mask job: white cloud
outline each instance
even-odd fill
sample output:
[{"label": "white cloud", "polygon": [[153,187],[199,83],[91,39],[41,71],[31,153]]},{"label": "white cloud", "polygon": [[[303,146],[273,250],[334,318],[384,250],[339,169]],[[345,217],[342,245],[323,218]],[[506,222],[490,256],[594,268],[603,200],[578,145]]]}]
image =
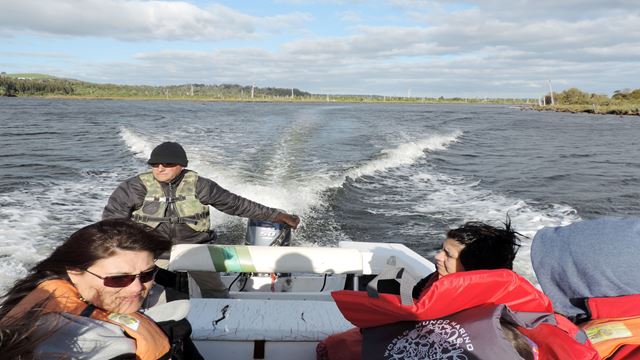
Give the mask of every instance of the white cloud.
[{"label": "white cloud", "polygon": [[300,14],[283,15],[264,19],[247,15],[224,6],[214,4],[205,9],[186,2],[174,1],[86,0],[82,1],[68,0],[49,1],[45,0],[33,0],[13,1],[3,0],[0,15],[0,29],[5,32],[10,30],[18,32],[29,31],[39,33],[72,36],[87,36],[110,37],[122,40],[150,40],[154,39],[171,40],[215,40],[248,38],[257,36],[257,27],[264,26],[272,30],[298,24],[306,19],[306,15]]},{"label": "white cloud", "polygon": [[353,23],[355,24],[360,23],[364,20],[363,19],[361,14],[355,11],[343,11],[338,14],[338,15],[341,21],[349,23]]},{"label": "white cloud", "polygon": [[[358,24],[323,37],[317,26],[322,24],[322,16],[309,11],[259,17],[219,5],[202,8],[185,2],[135,1],[114,0],[74,2],[66,0],[47,3],[33,0],[3,5],[3,12],[0,16],[0,32],[21,29],[68,35],[89,35],[114,37],[120,39],[218,40],[225,39],[260,39],[260,42],[228,43],[218,49],[212,41],[209,48],[172,47],[172,43],[163,43],[163,51],[149,51],[115,61],[74,63],[73,70],[58,69],[72,77],[79,72],[88,80],[135,84],[216,83],[226,82],[264,86],[296,87],[314,92],[330,89],[334,92],[347,93],[405,94],[410,87],[414,95],[443,96],[535,96],[546,87],[546,79],[552,79],[560,91],[563,86],[610,94],[614,89],[637,86],[633,83],[640,75],[637,55],[640,51],[640,12],[630,1],[614,0],[610,2],[569,0],[565,2],[516,0],[509,2],[496,0],[448,1],[393,0],[386,4],[410,18],[406,26],[382,26],[366,25],[372,16],[363,2],[356,8],[348,8],[349,2],[342,3],[342,20]],[[312,20],[316,27],[304,28]],[[315,2],[299,1],[300,6]],[[398,18],[401,14],[384,14]]]},{"label": "white cloud", "polygon": [[270,16],[258,19],[256,22],[260,27],[271,31],[275,33],[280,32],[285,32],[300,31],[304,26],[307,23],[315,19],[311,14],[299,12],[295,12],[293,13],[274,16]]},{"label": "white cloud", "polygon": [[515,61],[507,54],[501,57],[490,58],[487,54],[500,54],[501,48],[489,49],[485,55],[466,55],[453,58],[416,59],[397,62],[374,58],[363,64],[360,58],[347,58],[334,60],[320,61],[287,53],[245,48],[221,50],[210,52],[169,51],[139,54],[134,63],[104,64],[93,71],[112,79],[119,79],[121,83],[148,83],[148,79],[155,79],[155,84],[202,83],[214,84],[225,83],[236,83],[247,85],[255,82],[259,86],[295,87],[312,92],[322,92],[325,88],[337,93],[404,95],[409,87],[416,96],[461,96],[476,97],[493,96],[526,97],[544,91],[547,79],[552,78],[557,86],[576,86],[591,90],[589,84],[608,78],[619,69],[610,63],[609,68],[595,71],[600,65],[554,60],[523,59]]},{"label": "white cloud", "polygon": [[22,51],[0,51],[0,57],[12,57],[35,58],[46,58],[53,59],[51,58],[60,59],[70,59],[74,57],[69,54],[61,52],[52,52]]},{"label": "white cloud", "polygon": [[636,0],[610,0],[606,1],[598,0],[565,0],[561,1],[553,0],[467,0],[463,1],[457,0],[433,0],[428,2],[431,8],[439,7],[442,8],[453,8],[466,9],[471,7],[479,9],[494,18],[500,18],[519,19],[526,22],[526,21],[537,18],[544,19],[563,19],[569,21],[573,21],[579,19],[606,16],[610,14],[623,14],[637,7],[638,3]]}]

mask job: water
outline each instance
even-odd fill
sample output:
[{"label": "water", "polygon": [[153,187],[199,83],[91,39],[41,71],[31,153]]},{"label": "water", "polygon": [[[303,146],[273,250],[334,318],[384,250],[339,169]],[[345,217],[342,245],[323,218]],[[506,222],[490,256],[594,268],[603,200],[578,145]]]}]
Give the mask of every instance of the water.
[{"label": "water", "polygon": [[[147,169],[145,162],[153,146],[163,141],[181,141],[189,156],[189,167],[236,193],[256,201],[300,215],[304,221],[293,237],[295,245],[334,245],[341,240],[403,243],[427,258],[433,256],[447,229],[474,219],[498,225],[509,215],[518,231],[530,237],[543,226],[555,226],[604,215],[640,215],[638,186],[640,174],[638,118],[526,111],[500,106],[365,104],[273,104],[140,101],[89,101],[0,98],[0,293],[77,228],[98,220],[112,190],[123,180]],[[213,211],[212,220],[223,243],[238,243],[244,239],[244,220]],[[530,239],[526,239],[516,261],[516,270],[534,280],[529,258]]]}]

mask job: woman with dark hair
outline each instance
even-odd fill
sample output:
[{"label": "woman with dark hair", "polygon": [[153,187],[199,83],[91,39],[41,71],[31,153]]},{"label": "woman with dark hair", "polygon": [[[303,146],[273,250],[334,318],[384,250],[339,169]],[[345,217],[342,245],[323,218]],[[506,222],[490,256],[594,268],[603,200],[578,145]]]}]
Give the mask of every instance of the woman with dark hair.
[{"label": "woman with dark hair", "polygon": [[[508,220],[503,228],[494,227],[481,222],[468,222],[456,229],[449,230],[442,249],[436,256],[436,261],[438,265],[438,273],[445,275],[453,272],[485,269],[512,269],[514,260],[519,247],[518,233],[513,230]],[[459,268],[455,271],[448,268],[451,258],[458,259],[457,264]]]},{"label": "woman with dark hair", "polygon": [[[517,232],[512,229],[508,218],[504,228],[499,228],[480,222],[468,222],[457,228],[448,231],[441,249],[435,256],[436,270],[418,282],[413,289],[413,299],[419,299],[438,279],[451,274],[474,270],[513,269],[513,261],[520,246]],[[362,338],[360,329],[356,328],[329,337],[320,343],[317,348],[317,356],[318,360],[358,359],[362,357],[361,352]]]},{"label": "woman with dark hair", "polygon": [[518,247],[518,234],[511,228],[508,218],[504,228],[496,228],[483,223],[471,222],[448,232],[441,251],[436,256],[436,271],[414,288],[414,301],[405,302],[410,295],[402,292],[406,285],[403,269],[388,269],[381,278],[386,279],[389,273],[394,274],[393,280],[401,291],[382,294],[379,286],[381,279],[374,279],[367,291],[344,290],[332,292],[332,296],[344,317],[359,328],[331,336],[317,346],[317,357],[322,360],[381,359],[405,359],[409,357],[417,359],[443,359],[464,358],[500,360],[525,359],[554,360],[560,359],[595,360],[600,358],[578,327],[554,312],[550,299],[528,281],[511,270]]},{"label": "woman with dark hair", "polygon": [[[87,345],[81,338],[82,333],[75,334],[69,329],[82,329],[83,333],[97,325],[105,331],[116,329],[120,331],[121,338],[135,340],[135,357],[142,360],[163,358],[170,350],[169,340],[153,320],[138,312],[152,285],[157,270],[154,261],[159,255],[171,248],[171,243],[153,234],[148,228],[128,220],[115,219],[103,221],[84,227],[73,234],[48,257],[35,265],[27,277],[17,282],[4,297],[0,307],[0,326],[20,323],[22,319],[35,311],[45,316],[58,314],[63,316],[55,318],[62,323],[47,327],[47,336],[55,336],[58,332],[67,336],[68,352],[57,355],[70,358],[78,348]],[[84,349],[86,353],[101,349]],[[103,347],[112,346],[104,342]]]},{"label": "woman with dark hair", "polygon": [[519,233],[513,230],[508,218],[502,229],[480,222],[468,222],[457,228],[448,231],[441,250],[435,255],[436,271],[421,280],[414,288],[413,297],[418,298],[423,291],[427,289],[431,283],[443,276],[463,271],[502,269],[513,270],[513,262],[520,246],[518,237]]}]

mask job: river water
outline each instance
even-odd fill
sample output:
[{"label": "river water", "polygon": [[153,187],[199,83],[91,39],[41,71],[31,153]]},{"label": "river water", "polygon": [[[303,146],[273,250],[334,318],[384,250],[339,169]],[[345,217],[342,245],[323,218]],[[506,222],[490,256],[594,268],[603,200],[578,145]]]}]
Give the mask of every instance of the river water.
[{"label": "river water", "polygon": [[[0,293],[77,228],[98,220],[112,190],[123,180],[147,169],[145,162],[154,146],[163,141],[181,142],[189,155],[189,167],[233,192],[256,201],[301,215],[303,224],[294,234],[295,245],[333,245],[342,240],[403,243],[425,257],[432,257],[440,245],[446,230],[473,219],[499,225],[509,215],[517,231],[530,237],[543,226],[556,226],[605,215],[640,215],[638,184],[640,179],[639,118],[529,111],[513,107],[481,105],[294,103],[243,103],[87,100],[54,100],[30,98],[0,98]],[[241,243],[244,237],[245,220],[213,211],[212,220],[222,243]],[[530,239],[525,239],[516,261],[516,271],[534,280],[529,258]]]}]

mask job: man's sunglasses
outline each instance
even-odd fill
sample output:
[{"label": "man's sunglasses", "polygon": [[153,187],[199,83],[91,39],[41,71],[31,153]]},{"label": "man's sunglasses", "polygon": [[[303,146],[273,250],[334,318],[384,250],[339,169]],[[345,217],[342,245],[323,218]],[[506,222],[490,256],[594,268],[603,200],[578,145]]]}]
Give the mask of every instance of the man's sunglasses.
[{"label": "man's sunglasses", "polygon": [[168,163],[153,163],[155,164],[151,164],[150,163],[151,167],[156,168],[160,166],[161,165],[165,168],[172,168],[177,166],[180,164]]},{"label": "man's sunglasses", "polygon": [[126,287],[135,281],[136,278],[139,278],[141,283],[146,283],[154,279],[158,269],[155,265],[152,269],[142,272],[138,274],[116,275],[112,276],[107,276],[103,277],[92,272],[87,269],[85,271],[92,275],[93,275],[102,280],[105,287],[120,288]]}]

